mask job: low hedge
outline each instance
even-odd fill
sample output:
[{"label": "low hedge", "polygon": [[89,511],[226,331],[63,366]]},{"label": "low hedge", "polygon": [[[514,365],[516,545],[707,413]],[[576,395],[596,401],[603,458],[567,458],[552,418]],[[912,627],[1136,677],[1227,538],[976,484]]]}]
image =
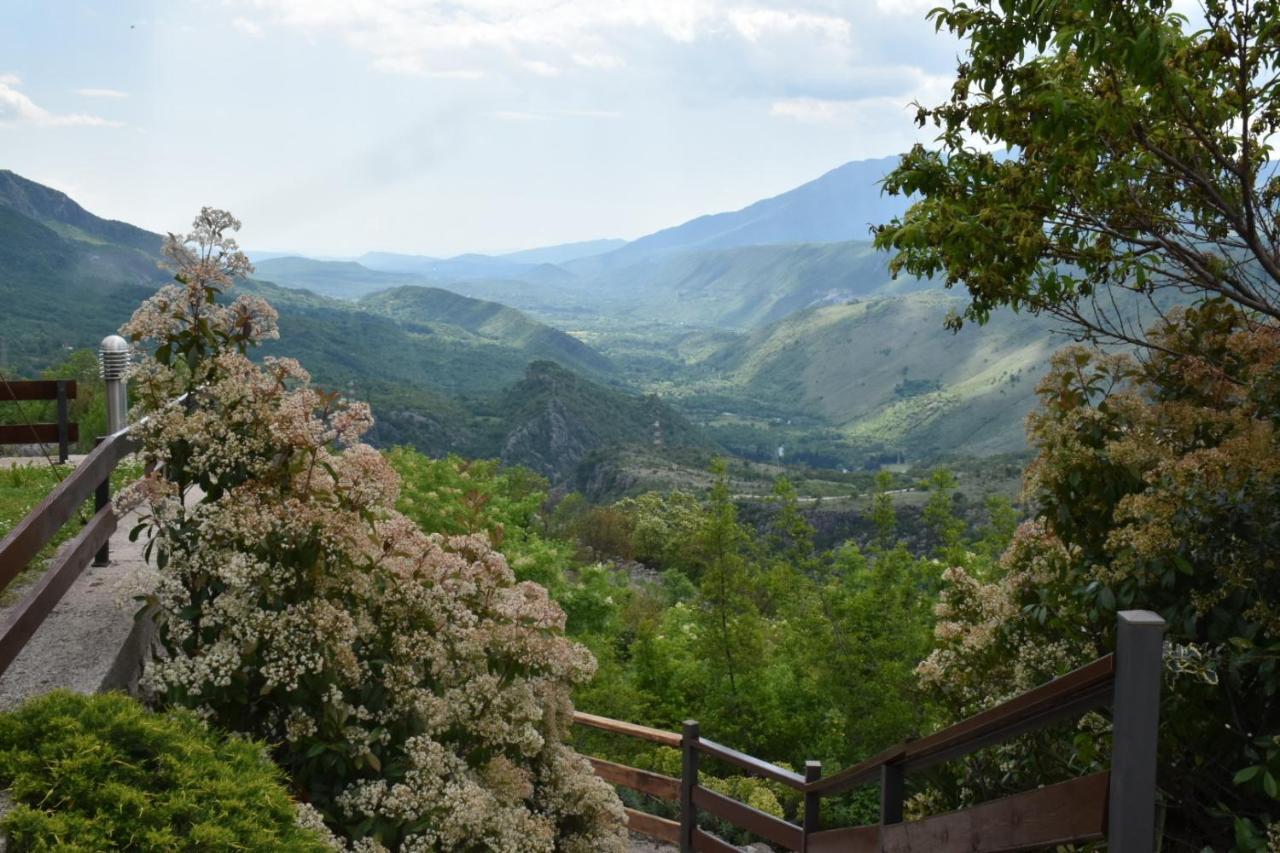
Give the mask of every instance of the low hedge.
[{"label": "low hedge", "polygon": [[63,851],[141,850],[153,851],[240,850],[326,851],[332,848],[315,831],[298,826],[297,809],[284,786],[282,773],[269,759],[260,743],[219,736],[191,713],[152,713],[122,693],[91,696],[57,692],[31,700],[14,712],[0,714],[0,788],[13,800],[13,808],[0,822],[0,832],[8,834],[11,852],[57,849]]}]

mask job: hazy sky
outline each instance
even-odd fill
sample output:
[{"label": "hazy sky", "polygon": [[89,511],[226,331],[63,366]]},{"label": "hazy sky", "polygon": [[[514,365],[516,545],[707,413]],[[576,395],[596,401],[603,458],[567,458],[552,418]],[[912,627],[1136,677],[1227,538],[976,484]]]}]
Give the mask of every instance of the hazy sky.
[{"label": "hazy sky", "polygon": [[946,97],[958,48],[924,19],[936,0],[454,0],[0,0],[0,166],[68,192],[93,212],[159,230],[182,230],[202,203],[226,207],[245,221],[244,245],[341,256],[376,249],[436,254],[515,249],[597,237],[634,237],[700,214],[731,209],[793,187],[849,160],[896,154],[918,138],[908,103]]}]

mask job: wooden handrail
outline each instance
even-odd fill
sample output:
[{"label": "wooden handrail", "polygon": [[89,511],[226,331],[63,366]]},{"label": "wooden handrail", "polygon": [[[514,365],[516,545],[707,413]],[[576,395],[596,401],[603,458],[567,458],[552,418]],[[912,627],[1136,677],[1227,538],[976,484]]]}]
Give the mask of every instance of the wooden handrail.
[{"label": "wooden handrail", "polygon": [[66,591],[80,574],[96,552],[110,537],[116,528],[117,521],[113,508],[108,504],[64,547],[34,587],[0,619],[0,675],[5,671]]},{"label": "wooden handrail", "polygon": [[623,808],[627,818],[627,827],[632,831],[672,844],[679,844],[679,823],[663,818],[630,808]]},{"label": "wooden handrail", "polygon": [[680,748],[682,740],[679,734],[582,712],[574,711],[574,723],[602,730],[650,741],[674,748]]},{"label": "wooden handrail", "polygon": [[1114,655],[1107,655],[1054,680],[924,738],[895,746],[859,764],[804,786],[804,791],[830,795],[878,780],[881,767],[902,762],[915,769],[949,758],[975,751],[993,741],[1006,738],[1015,729],[1026,731],[1022,724],[1029,721],[1039,727],[1063,717],[1107,703],[1115,669]]},{"label": "wooden handrail", "polygon": [[607,781],[662,799],[673,801],[678,800],[680,783],[678,779],[593,757],[588,757],[596,774]]},{"label": "wooden handrail", "polygon": [[693,800],[697,807],[725,820],[738,827],[794,851],[801,851],[803,847],[803,831],[801,827],[701,786],[693,788]]},{"label": "wooden handrail", "polygon": [[798,791],[803,791],[807,788],[804,777],[798,774],[709,740],[701,738],[695,743],[695,748],[706,755],[735,765],[749,772],[749,774],[777,781]]},{"label": "wooden handrail", "polygon": [[[1158,720],[1158,675],[1163,621],[1154,614],[1136,611],[1120,613],[1119,646],[1131,670],[1157,670],[1154,686],[1129,687],[1130,697],[1119,696],[1116,654],[1106,656],[924,738],[898,744],[858,764],[824,778],[801,775],[701,737],[696,721],[686,721],[683,735],[585,713],[575,712],[574,722],[684,750],[683,768],[680,780],[595,758],[589,759],[602,779],[665,799],[680,799],[681,823],[628,809],[628,825],[632,830],[681,845],[682,851],[730,851],[734,847],[697,827],[696,816],[702,811],[786,848],[811,853],[866,851],[905,853],[1024,849],[1110,837],[1119,825],[1122,833],[1150,832],[1144,817],[1139,823],[1117,817],[1111,771],[1097,773],[946,814],[904,823],[902,811],[904,773],[951,759],[1112,702],[1118,719],[1149,736],[1143,745],[1113,748],[1113,768],[1134,775],[1152,770],[1142,793],[1127,792],[1137,806],[1154,803],[1154,727]],[[698,755],[725,761],[753,775],[779,782],[805,795],[806,818],[803,827],[777,818],[698,784]],[[881,825],[820,830],[816,799],[877,781],[881,786]],[[1142,634],[1141,645],[1128,636]]]},{"label": "wooden handrail", "polygon": [[975,741],[983,735],[993,731],[1008,728],[1046,708],[1065,703],[1079,696],[1089,696],[1099,688],[1109,686],[1115,674],[1115,655],[1107,655],[1069,673],[922,739],[910,742],[907,746],[905,760],[914,761],[957,745]]},{"label": "wooden handrail", "polygon": [[61,528],[94,492],[100,483],[108,479],[120,460],[135,449],[135,442],[126,431],[108,437],[103,441],[29,513],[0,541],[0,589],[6,587],[53,538]]},{"label": "wooden handrail", "polygon": [[77,399],[78,388],[76,380],[22,380],[0,382],[0,402],[29,401],[54,401],[59,397],[58,385],[62,382],[67,400]]}]

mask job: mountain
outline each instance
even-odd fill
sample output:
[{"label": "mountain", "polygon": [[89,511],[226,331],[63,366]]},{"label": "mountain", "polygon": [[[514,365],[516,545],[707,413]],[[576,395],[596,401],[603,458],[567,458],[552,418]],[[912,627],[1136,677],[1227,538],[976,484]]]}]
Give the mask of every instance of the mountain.
[{"label": "mountain", "polygon": [[592,478],[594,472],[578,470],[589,454],[632,446],[644,446],[660,458],[664,451],[681,448],[711,449],[711,444],[686,418],[654,396],[636,397],[583,379],[551,362],[537,362],[530,364],[524,380],[510,388],[502,397],[500,407],[504,414],[504,432],[501,451],[503,461],[525,465],[557,482],[573,481],[580,485]]},{"label": "mountain", "polygon": [[1035,404],[1035,388],[1046,371],[1050,354],[1068,341],[1052,333],[1051,322],[1001,311],[982,327],[970,325],[953,334],[942,327],[947,314],[964,306],[961,298],[935,291],[806,309],[742,337],[708,357],[705,367],[716,372],[718,384],[737,388],[742,395],[781,410],[812,416],[831,426],[854,448],[900,450],[913,457],[958,453],[982,455],[1025,448],[1024,420]]},{"label": "mountain", "polygon": [[363,266],[378,271],[410,274],[438,282],[447,282],[460,279],[485,278],[517,278],[539,264],[517,262],[500,257],[478,254],[465,254],[445,259],[416,255],[379,252],[369,252],[356,259]]},{"label": "mountain", "polygon": [[46,226],[63,236],[93,244],[112,244],[151,253],[159,253],[163,240],[161,236],[119,221],[102,219],[89,213],[65,194],[20,176],[8,170],[0,170],[0,205]]},{"label": "mountain", "polygon": [[255,261],[255,277],[288,287],[306,289],[322,295],[340,299],[356,299],[377,291],[422,280],[412,274],[384,272],[370,269],[358,263],[349,261],[324,261],[295,256],[287,256]]},{"label": "mountain", "polygon": [[597,239],[556,245],[502,254],[502,259],[519,263],[546,264],[561,264],[566,262],[599,255],[619,248],[625,245],[627,241],[620,239]]},{"label": "mountain", "polygon": [[904,211],[909,203],[904,198],[882,195],[878,184],[898,162],[897,156],[879,159],[849,162],[795,189],[754,203],[737,211],[706,215],[637,239],[614,251],[569,265],[572,271],[613,269],[642,257],[681,251],[793,243],[817,243],[867,239],[870,227]]},{"label": "mountain", "polygon": [[613,367],[606,358],[576,338],[537,321],[517,310],[498,303],[470,298],[443,289],[414,286],[405,286],[377,293],[360,301],[362,306],[394,318],[408,331],[415,334],[448,334],[442,327],[463,330],[494,345],[516,349],[529,359],[553,361],[572,369],[599,375],[607,374]]},{"label": "mountain", "polygon": [[664,319],[690,324],[745,329],[780,320],[788,314],[814,306],[857,298],[908,292],[928,288],[930,284],[906,275],[894,280],[888,270],[889,256],[863,240],[836,243],[753,246],[672,253],[638,260],[626,266],[601,274],[593,293],[596,300],[610,311],[651,320]]}]

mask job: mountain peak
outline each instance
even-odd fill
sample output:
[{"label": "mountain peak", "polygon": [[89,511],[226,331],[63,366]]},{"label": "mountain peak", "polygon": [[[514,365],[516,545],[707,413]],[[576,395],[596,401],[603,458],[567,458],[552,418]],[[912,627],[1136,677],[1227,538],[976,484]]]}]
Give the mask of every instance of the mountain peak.
[{"label": "mountain peak", "polygon": [[869,227],[904,212],[909,203],[907,199],[887,196],[880,191],[879,182],[899,162],[897,156],[845,163],[796,188],[733,211],[701,216],[684,223],[640,238],[600,258],[607,265],[631,261],[643,255],[681,251],[792,243],[821,243],[868,239]]},{"label": "mountain peak", "polygon": [[26,178],[9,170],[0,170],[0,204],[49,227],[63,236],[87,242],[108,242],[127,246],[147,252],[158,252],[162,240],[160,236],[120,221],[104,219],[91,214],[64,193]]}]

